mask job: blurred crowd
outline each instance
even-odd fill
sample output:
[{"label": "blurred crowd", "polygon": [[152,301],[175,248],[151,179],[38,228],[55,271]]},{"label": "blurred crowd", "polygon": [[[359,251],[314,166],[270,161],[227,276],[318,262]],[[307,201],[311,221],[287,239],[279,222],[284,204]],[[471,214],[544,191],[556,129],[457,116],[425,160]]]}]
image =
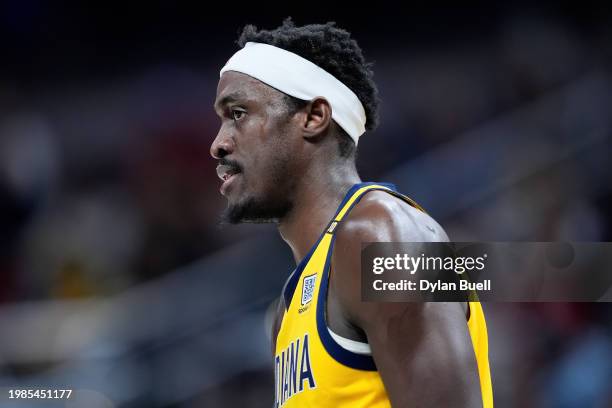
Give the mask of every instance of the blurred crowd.
[{"label": "blurred crowd", "polygon": [[[127,304],[138,319],[119,329],[154,334],[130,338],[128,350],[95,357],[71,356],[19,359],[17,334],[0,340],[0,386],[28,384],[32,381],[67,381],[86,367],[129,364],[136,374],[147,378],[133,387],[140,392],[116,391],[103,391],[119,406],[265,406],[272,402],[271,366],[266,362],[265,311],[293,267],[288,252],[270,226],[220,226],[219,215],[224,205],[209,148],[220,124],[212,109],[219,68],[235,49],[229,47],[210,57],[189,62],[161,60],[125,74],[87,78],[20,91],[3,77],[0,86],[0,321],[17,323],[20,337],[33,333],[37,314],[65,304],[70,312],[100,317],[91,323],[103,334],[117,314],[88,314],[84,304]],[[609,162],[612,140],[612,77],[610,24],[585,29],[566,20],[528,15],[509,16],[491,35],[422,43],[375,45],[383,38],[369,38],[362,41],[366,57],[372,61],[382,100],[380,127],[361,142],[357,164],[363,179],[393,182],[432,212],[455,241],[612,241],[612,180]],[[612,407],[612,308],[607,304],[539,304],[487,304],[494,390],[499,406],[544,407]],[[169,371],[181,378],[169,396],[155,390]],[[101,374],[80,379],[94,390]],[[249,282],[245,297],[235,297],[237,286]],[[242,347],[257,355],[246,365]],[[125,347],[110,338],[103,349]],[[159,299],[158,310],[147,318],[147,309]],[[355,28],[358,41],[368,32]],[[50,318],[61,320],[67,315],[59,312]],[[253,262],[256,253],[269,261]],[[270,245],[257,247],[264,237]]]}]

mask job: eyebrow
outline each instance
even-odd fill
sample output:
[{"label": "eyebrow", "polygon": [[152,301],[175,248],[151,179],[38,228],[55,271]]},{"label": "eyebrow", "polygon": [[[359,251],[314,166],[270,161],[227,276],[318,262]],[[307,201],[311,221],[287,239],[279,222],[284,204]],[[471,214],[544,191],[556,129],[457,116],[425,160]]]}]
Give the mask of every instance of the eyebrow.
[{"label": "eyebrow", "polygon": [[228,103],[235,102],[239,100],[244,99],[246,98],[246,94],[242,91],[235,91],[226,95],[221,99],[214,104],[215,111],[216,110],[221,110],[221,107],[228,104]]}]

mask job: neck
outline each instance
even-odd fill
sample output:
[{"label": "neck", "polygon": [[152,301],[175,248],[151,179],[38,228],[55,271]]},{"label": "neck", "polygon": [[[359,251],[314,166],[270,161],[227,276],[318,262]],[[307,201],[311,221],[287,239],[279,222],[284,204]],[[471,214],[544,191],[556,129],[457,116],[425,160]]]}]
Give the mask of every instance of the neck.
[{"label": "neck", "polygon": [[278,224],[279,231],[283,239],[290,247],[297,264],[307,254],[331,219],[349,188],[360,180],[355,167],[343,165],[327,169],[327,171],[310,171],[301,178],[293,196],[294,205],[290,213],[285,216]]}]

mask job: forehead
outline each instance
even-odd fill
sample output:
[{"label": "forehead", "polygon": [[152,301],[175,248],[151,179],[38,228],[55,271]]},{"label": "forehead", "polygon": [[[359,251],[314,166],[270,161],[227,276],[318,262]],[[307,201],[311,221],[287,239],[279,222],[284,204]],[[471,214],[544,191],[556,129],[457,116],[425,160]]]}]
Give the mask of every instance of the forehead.
[{"label": "forehead", "polygon": [[218,83],[216,96],[215,105],[221,104],[225,100],[229,98],[236,99],[246,99],[250,100],[269,101],[280,98],[283,94],[277,90],[258,80],[248,75],[233,71],[226,71],[221,77]]}]

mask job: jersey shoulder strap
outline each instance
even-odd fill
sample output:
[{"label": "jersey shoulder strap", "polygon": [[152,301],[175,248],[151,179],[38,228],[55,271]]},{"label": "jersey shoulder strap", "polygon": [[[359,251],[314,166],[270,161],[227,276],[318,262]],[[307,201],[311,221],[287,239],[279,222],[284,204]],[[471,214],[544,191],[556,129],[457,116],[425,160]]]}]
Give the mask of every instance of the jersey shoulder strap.
[{"label": "jersey shoulder strap", "polygon": [[325,239],[326,236],[331,235],[332,241],[335,237],[334,233],[338,225],[348,214],[351,210],[368,191],[377,190],[385,191],[403,200],[414,207],[424,212],[424,210],[415,202],[411,199],[399,193],[394,185],[389,183],[375,182],[361,182],[353,185],[348,191],[338,207],[334,216],[320,236],[309,252],[301,261],[292,273],[286,283],[283,292],[286,310],[288,309],[293,297],[294,292],[301,274],[304,269],[310,260],[313,253],[323,242],[329,246],[331,242]]},{"label": "jersey shoulder strap", "polygon": [[354,369],[366,371],[376,371],[376,363],[371,355],[356,353],[341,346],[332,336],[328,328],[326,316],[326,307],[331,269],[331,260],[333,253],[337,227],[348,215],[352,209],[368,192],[376,190],[387,192],[407,202],[421,211],[423,209],[415,203],[396,191],[395,186],[385,183],[361,183],[353,186],[344,199],[323,235],[325,237],[316,245],[327,245],[321,250],[326,252],[326,260],[321,272],[322,276],[317,298],[316,309],[316,320],[317,334],[325,350],[329,356],[341,364]]},{"label": "jersey shoulder strap", "polygon": [[404,201],[413,207],[423,212],[426,212],[420,205],[410,198],[398,192],[395,186],[389,183],[376,183],[371,182],[367,183],[360,183],[353,186],[349,191],[340,205],[334,217],[330,222],[325,233],[333,234],[339,222],[340,222],[349,214],[351,210],[361,199],[367,192],[375,190],[385,191],[394,196]]}]

